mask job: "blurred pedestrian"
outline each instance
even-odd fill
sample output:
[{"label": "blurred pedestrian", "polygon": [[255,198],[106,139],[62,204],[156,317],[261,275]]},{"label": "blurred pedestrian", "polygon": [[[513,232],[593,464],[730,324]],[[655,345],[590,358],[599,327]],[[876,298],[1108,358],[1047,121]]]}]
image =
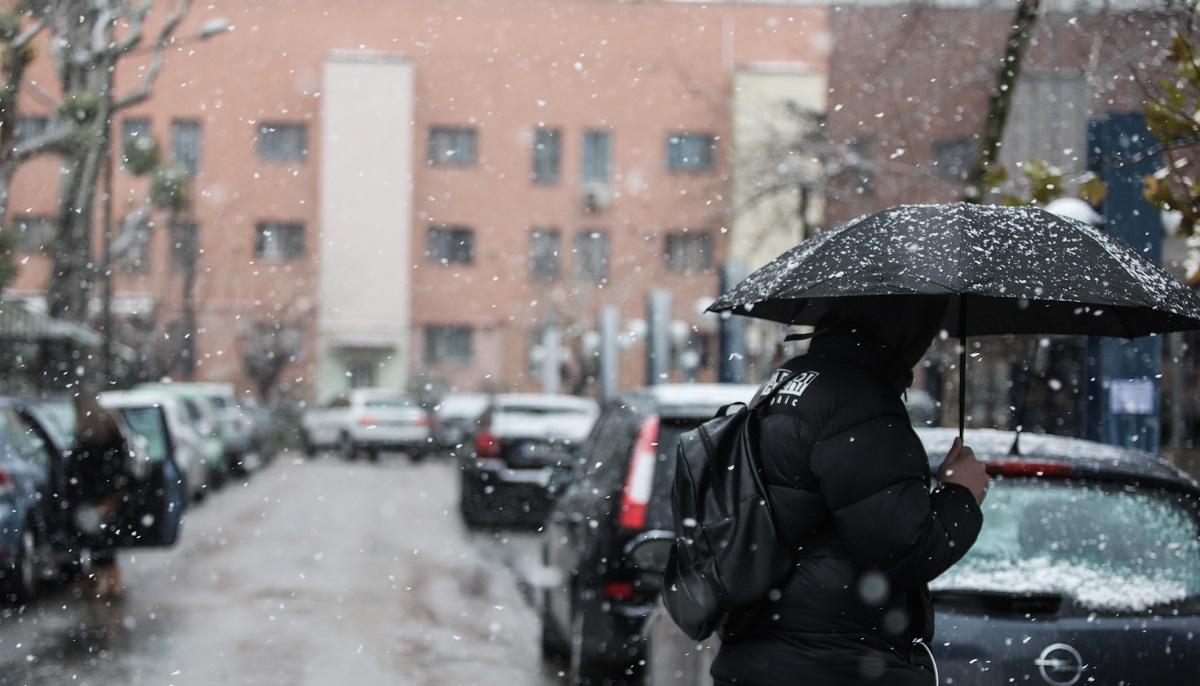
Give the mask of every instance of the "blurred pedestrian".
[{"label": "blurred pedestrian", "polygon": [[91,549],[92,569],[87,580],[91,591],[99,598],[119,597],[124,589],[116,552],[116,537],[121,508],[127,498],[130,484],[129,468],[130,450],[117,419],[99,404],[96,393],[80,388],[74,397],[76,420],[76,441],[71,454],[71,482],[73,486],[73,519],[81,544]]},{"label": "blurred pedestrian", "polygon": [[982,525],[982,505],[989,478],[970,448],[957,440],[938,472],[939,485],[931,491],[931,472],[926,453],[906,411],[902,396],[913,381],[913,370],[938,334],[948,301],[939,297],[836,298],[812,337],[808,352],[788,361],[766,388],[796,371],[801,373],[779,390],[758,414],[761,466],[776,522],[787,545],[798,552],[797,562],[781,589],[750,613],[731,622],[710,671],[717,686],[836,685],[882,684],[926,686],[935,683],[935,665],[927,645],[933,638],[933,609],[927,583],[958,561],[974,543]]}]

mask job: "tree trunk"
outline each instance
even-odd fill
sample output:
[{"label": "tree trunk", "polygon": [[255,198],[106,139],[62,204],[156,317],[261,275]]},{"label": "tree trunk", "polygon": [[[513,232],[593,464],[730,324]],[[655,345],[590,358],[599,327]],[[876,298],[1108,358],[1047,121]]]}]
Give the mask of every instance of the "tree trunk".
[{"label": "tree trunk", "polygon": [[987,175],[997,162],[1012,101],[1020,76],[1024,54],[1032,37],[1039,16],[1040,0],[1019,0],[1002,59],[989,100],[984,132],[972,166],[968,174],[964,200],[977,204],[983,200]]}]

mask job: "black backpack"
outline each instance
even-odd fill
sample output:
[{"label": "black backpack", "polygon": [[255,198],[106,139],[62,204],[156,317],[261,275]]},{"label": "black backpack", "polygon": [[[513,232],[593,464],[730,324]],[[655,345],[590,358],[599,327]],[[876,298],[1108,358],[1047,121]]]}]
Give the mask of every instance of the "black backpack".
[{"label": "black backpack", "polygon": [[664,573],[662,595],[668,613],[686,635],[700,641],[719,630],[726,636],[736,623],[753,616],[754,607],[786,579],[794,562],[794,553],[779,542],[757,456],[757,423],[749,421],[756,409],[798,374],[791,373],[729,415],[730,404],[720,409],[716,417],[683,434],[678,445],[672,497],[676,538]]}]

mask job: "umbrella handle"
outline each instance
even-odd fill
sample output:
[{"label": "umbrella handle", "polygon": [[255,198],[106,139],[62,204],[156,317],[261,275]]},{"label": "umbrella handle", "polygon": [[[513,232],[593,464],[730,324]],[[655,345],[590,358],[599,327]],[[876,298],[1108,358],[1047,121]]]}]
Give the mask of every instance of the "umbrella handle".
[{"label": "umbrella handle", "polygon": [[959,316],[958,320],[959,330],[959,396],[958,400],[959,428],[959,436],[960,440],[964,439],[965,425],[965,406],[966,376],[965,372],[966,358],[966,319],[967,311],[965,294],[959,294]]}]

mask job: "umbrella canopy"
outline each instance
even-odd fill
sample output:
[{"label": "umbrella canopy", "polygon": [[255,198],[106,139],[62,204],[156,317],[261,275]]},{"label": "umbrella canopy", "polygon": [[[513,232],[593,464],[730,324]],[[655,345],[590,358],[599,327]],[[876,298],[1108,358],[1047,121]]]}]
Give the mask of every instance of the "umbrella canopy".
[{"label": "umbrella canopy", "polygon": [[1084,223],[1029,206],[1003,207],[958,203],[945,205],[903,205],[847,222],[804,242],[748,276],[708,308],[711,312],[728,312],[790,324],[816,324],[831,298],[871,295],[923,295],[956,297],[962,302],[948,308],[944,328],[958,337],[1000,334],[1070,334],[1130,337],[1200,328],[1200,296],[1120,240]]},{"label": "umbrella canopy", "polygon": [[[832,299],[857,296],[925,296],[951,299],[941,326],[956,337],[1004,334],[1047,334],[1092,335],[1132,338],[1156,333],[1200,329],[1200,296],[1125,243],[1085,223],[1030,206],[1004,207],[958,203],[945,205],[903,205],[847,222],[804,242],[748,276],[710,306],[707,311],[733,313],[795,325],[817,325]],[[960,436],[965,422],[965,344],[959,346],[959,410]]]}]

